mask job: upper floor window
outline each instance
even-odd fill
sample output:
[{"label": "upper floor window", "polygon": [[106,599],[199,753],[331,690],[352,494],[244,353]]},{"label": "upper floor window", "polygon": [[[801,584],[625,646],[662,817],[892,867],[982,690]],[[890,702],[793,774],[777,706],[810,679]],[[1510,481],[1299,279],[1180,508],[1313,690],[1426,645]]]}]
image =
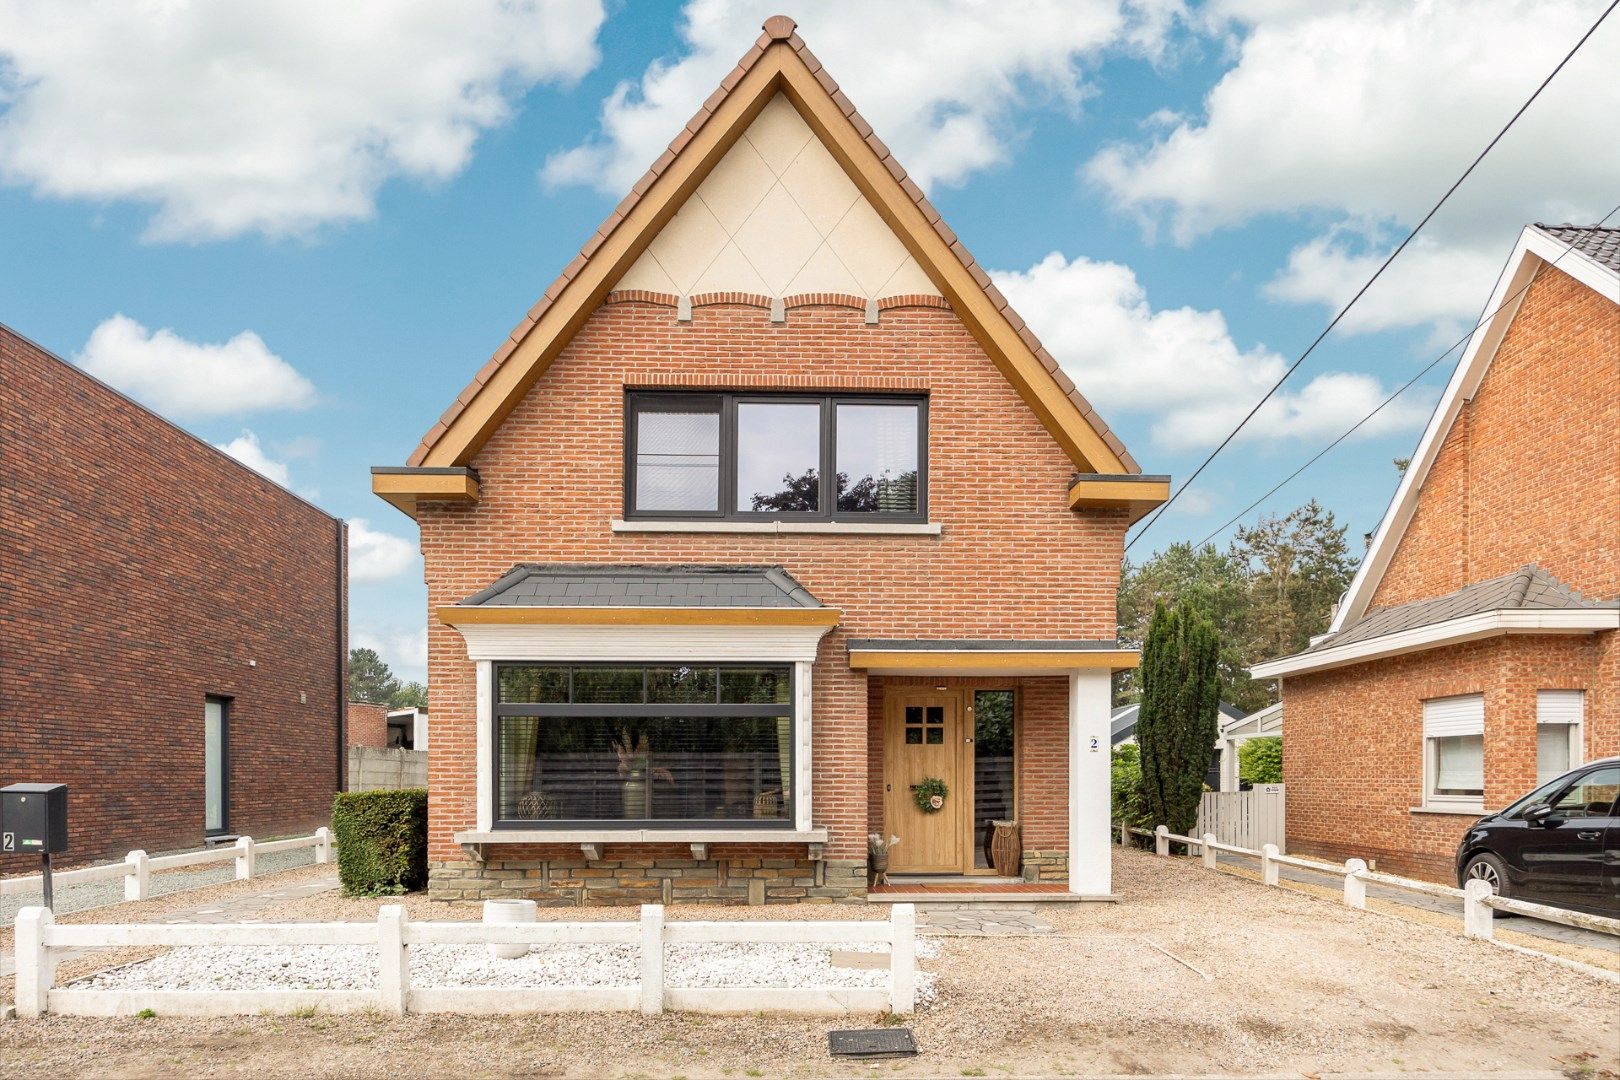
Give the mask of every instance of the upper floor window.
[{"label": "upper floor window", "polygon": [[926,398],[914,396],[661,392],[635,392],[626,397],[626,517],[833,520],[877,519],[904,522],[926,521]]}]

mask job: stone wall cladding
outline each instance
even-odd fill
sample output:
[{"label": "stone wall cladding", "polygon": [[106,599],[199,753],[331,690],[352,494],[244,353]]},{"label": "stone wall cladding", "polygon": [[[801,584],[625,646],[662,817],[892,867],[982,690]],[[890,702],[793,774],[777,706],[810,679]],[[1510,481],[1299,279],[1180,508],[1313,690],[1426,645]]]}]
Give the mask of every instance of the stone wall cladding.
[{"label": "stone wall cladding", "polygon": [[[327,822],[338,783],[344,666],[341,523],[36,346],[0,327],[0,621],[7,628],[0,665],[0,782],[55,781],[70,785],[71,853],[63,863],[195,845],[204,839],[204,695],[229,697],[229,831],[263,837],[311,830]],[[36,863],[20,857],[0,857],[0,875],[33,868]]]},{"label": "stone wall cladding", "polygon": [[[736,304],[701,308],[683,325],[668,307],[630,301],[599,309],[475,458],[483,490],[476,506],[424,503],[418,508],[431,611],[479,591],[519,561],[780,563],[823,602],[843,610],[841,626],[823,639],[814,672],[814,820],[832,831],[826,854],[834,860],[864,860],[872,808],[868,678],[848,667],[847,638],[1114,638],[1114,605],[1126,520],[1124,511],[1073,512],[1065,499],[1074,466],[952,313],[935,307],[888,309],[878,325],[866,325],[863,312],[841,307],[795,307],[784,324],[772,324],[766,311]],[[694,381],[743,389],[804,388],[807,372],[823,387],[882,389],[900,374],[930,392],[929,518],[944,525],[942,536],[781,535],[612,533],[609,522],[622,514],[624,393],[626,388]],[[429,617],[430,680],[434,690],[434,733],[430,761],[430,859],[449,864],[463,857],[452,836],[475,823],[475,672],[459,633]]]},{"label": "stone wall cladding", "polygon": [[863,899],[866,889],[865,860],[809,861],[802,845],[716,845],[706,860],[695,860],[686,846],[607,845],[601,861],[587,861],[577,846],[527,845],[493,849],[485,862],[446,859],[430,866],[429,898],[449,902],[507,898],[532,899],[543,906],[634,905],[645,903],[743,905],[831,902]]},{"label": "stone wall cladding", "polygon": [[1066,850],[1027,850],[1023,851],[1021,873],[1024,880],[1034,882],[1066,882],[1068,878],[1068,856]]},{"label": "stone wall cladding", "polygon": [[1378,859],[1378,869],[1452,883],[1456,844],[1477,815],[1412,812],[1423,803],[1423,700],[1478,692],[1485,696],[1485,807],[1497,810],[1534,788],[1536,776],[1536,691],[1544,689],[1586,689],[1585,760],[1620,753],[1620,720],[1613,669],[1615,633],[1600,641],[1587,637],[1503,637],[1438,649],[1287,679],[1284,773],[1288,794],[1288,842],[1290,853],[1340,860],[1351,857]]},{"label": "stone wall cladding", "polygon": [[388,705],[359,701],[350,701],[348,705],[347,746],[352,747],[361,746],[379,748],[386,748],[388,744],[387,715]]}]

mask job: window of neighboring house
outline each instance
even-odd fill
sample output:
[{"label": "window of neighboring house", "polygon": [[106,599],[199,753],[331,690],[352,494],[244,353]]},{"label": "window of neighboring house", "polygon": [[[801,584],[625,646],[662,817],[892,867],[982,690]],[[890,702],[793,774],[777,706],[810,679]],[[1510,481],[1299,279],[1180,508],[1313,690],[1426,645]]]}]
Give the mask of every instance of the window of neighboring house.
[{"label": "window of neighboring house", "polygon": [[205,832],[209,834],[223,834],[228,828],[228,796],[229,774],[228,725],[229,701],[223,697],[207,696],[204,705],[204,765],[205,769],[204,788]]},{"label": "window of neighboring house", "polygon": [[1484,722],[1484,700],[1482,695],[1466,695],[1423,701],[1425,765],[1424,802],[1426,806],[1441,809],[1453,808],[1463,811],[1481,808],[1483,804],[1484,774],[1483,732]]},{"label": "window of neighboring house", "polygon": [[1579,690],[1543,690],[1537,692],[1537,784],[1541,784],[1581,764],[1581,735],[1584,716],[1584,692]]},{"label": "window of neighboring house", "polygon": [[926,521],[926,399],[914,396],[632,392],[627,396],[625,513],[627,517],[753,520],[885,520],[915,522]]},{"label": "window of neighboring house", "polygon": [[787,826],[793,821],[794,729],[791,665],[500,664],[495,665],[495,819],[499,825],[533,827],[634,822],[642,826],[724,821],[728,827]]}]

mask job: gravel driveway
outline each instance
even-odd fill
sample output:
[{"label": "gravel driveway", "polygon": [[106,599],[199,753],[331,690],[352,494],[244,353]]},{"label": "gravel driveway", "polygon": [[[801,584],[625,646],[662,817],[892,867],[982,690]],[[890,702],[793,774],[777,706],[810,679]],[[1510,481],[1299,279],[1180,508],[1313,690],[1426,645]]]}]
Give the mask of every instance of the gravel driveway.
[{"label": "gravel driveway", "polygon": [[[833,1062],[825,1051],[829,1028],[870,1024],[878,1017],[853,1017],[847,1022],[748,1017],[604,1014],[489,1018],[448,1016],[94,1020],[73,1017],[0,1024],[0,1072],[111,1076],[159,1072],[222,1075],[404,1076],[409,1075],[677,1076],[970,1075],[1450,1073],[1593,1076],[1620,1069],[1620,988],[1542,960],[1464,939],[1455,929],[1406,920],[1132,851],[1115,851],[1116,886],[1123,903],[1042,909],[1054,932],[1028,937],[941,937],[937,956],[922,963],[933,978],[937,1001],[911,1018],[922,1055],[871,1067]],[[287,902],[269,918],[373,918],[378,902],[322,896]],[[882,918],[881,905],[727,910],[726,918]],[[411,918],[477,917],[476,905],[451,909],[411,896]],[[544,912],[548,918],[634,918],[634,909]],[[674,907],[669,919],[715,918],[715,909]]]}]

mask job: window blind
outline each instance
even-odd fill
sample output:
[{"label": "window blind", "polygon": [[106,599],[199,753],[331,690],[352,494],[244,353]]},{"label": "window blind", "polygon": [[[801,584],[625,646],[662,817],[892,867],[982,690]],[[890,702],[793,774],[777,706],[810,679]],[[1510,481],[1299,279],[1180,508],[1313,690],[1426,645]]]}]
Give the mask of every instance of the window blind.
[{"label": "window blind", "polygon": [[1582,723],[1584,716],[1584,691],[1576,690],[1543,690],[1537,692],[1537,723],[1545,725],[1560,724],[1565,725]]},{"label": "window blind", "polygon": [[1484,695],[1466,695],[1423,701],[1424,734],[1426,738],[1435,738],[1457,736],[1482,735],[1484,724]]}]

